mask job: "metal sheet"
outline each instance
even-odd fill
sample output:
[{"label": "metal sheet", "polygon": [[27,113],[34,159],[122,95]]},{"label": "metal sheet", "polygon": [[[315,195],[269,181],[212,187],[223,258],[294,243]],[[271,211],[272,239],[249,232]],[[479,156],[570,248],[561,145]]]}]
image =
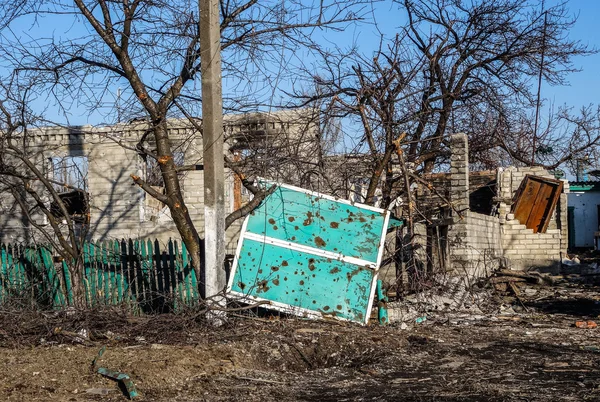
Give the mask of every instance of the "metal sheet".
[{"label": "metal sheet", "polygon": [[302,192],[292,188],[280,186],[253,214],[248,222],[247,231],[253,233],[305,246],[317,248],[326,251],[365,260],[371,263],[376,264],[386,211],[376,209],[363,205],[346,203],[317,194]]},{"label": "metal sheet", "polygon": [[229,297],[240,298],[244,301],[271,301],[266,307],[308,317],[332,317],[336,319],[367,323],[372,305],[378,269],[382,256],[384,240],[389,218],[388,211],[339,199],[291,186],[279,184],[276,190],[245,220],[233,265],[228,288]]}]

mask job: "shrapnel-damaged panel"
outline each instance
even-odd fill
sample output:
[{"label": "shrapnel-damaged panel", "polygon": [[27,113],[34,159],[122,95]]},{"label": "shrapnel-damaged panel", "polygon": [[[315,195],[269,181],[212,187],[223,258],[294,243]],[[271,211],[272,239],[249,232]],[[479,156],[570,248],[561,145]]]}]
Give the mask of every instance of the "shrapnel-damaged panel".
[{"label": "shrapnel-damaged panel", "polygon": [[389,212],[384,210],[343,200],[291,186],[277,184],[277,189],[260,204],[245,220],[230,277],[228,292],[231,297],[247,301],[270,301],[265,307],[309,317],[329,317],[363,323],[367,323],[372,305],[378,270],[383,250],[383,243],[389,220]]},{"label": "shrapnel-damaged panel", "polygon": [[326,198],[322,195],[305,193],[286,187],[281,187],[253,212],[246,229],[249,232],[305,246],[316,248],[345,256],[363,259],[376,265],[386,212],[383,210],[368,209],[359,204],[353,205]]},{"label": "shrapnel-damaged panel", "polygon": [[231,289],[236,292],[254,296],[307,310],[315,310],[322,314],[354,321],[364,321],[364,315],[369,303],[370,288],[375,274],[374,270],[341,261],[319,256],[312,256],[307,253],[271,244],[267,244],[246,238],[242,247],[243,253],[239,256],[236,277]]}]

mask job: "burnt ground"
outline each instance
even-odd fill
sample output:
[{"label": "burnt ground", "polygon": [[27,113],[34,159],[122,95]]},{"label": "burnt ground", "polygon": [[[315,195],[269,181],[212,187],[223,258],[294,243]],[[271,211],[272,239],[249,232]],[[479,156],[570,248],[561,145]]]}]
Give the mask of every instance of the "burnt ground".
[{"label": "burnt ground", "polygon": [[[97,366],[120,370],[131,376],[140,394],[139,401],[573,401],[600,401],[600,329],[584,329],[573,326],[576,321],[597,319],[600,312],[600,288],[577,280],[566,280],[551,287],[528,285],[519,299],[487,289],[498,308],[489,308],[481,314],[458,312],[429,313],[425,323],[409,325],[405,330],[397,326],[384,327],[309,321],[291,318],[232,317],[228,324],[218,329],[209,328],[189,315],[134,318],[117,311],[105,311],[82,314],[60,315],[3,311],[0,316],[0,401],[125,401],[115,383],[93,372],[90,365],[102,345],[108,346]],[[75,333],[84,327],[89,332],[84,340]],[[90,390],[107,395],[91,394]]]}]

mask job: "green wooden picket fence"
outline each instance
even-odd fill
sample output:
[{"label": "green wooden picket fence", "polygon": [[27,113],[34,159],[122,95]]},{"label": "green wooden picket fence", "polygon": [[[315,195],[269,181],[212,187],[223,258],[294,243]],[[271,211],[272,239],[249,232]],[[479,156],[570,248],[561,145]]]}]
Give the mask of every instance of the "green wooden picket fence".
[{"label": "green wooden picket fence", "polygon": [[[120,241],[94,242],[85,243],[83,248],[84,256],[83,288],[85,292],[85,303],[90,307],[105,305],[127,305],[133,312],[170,312],[197,305],[200,301],[197,279],[184,244],[176,241],[170,241],[163,247],[158,241],[142,240],[124,240]],[[0,244],[0,304],[18,301],[44,308],[59,309],[71,304],[73,300],[73,291],[71,279],[66,262],[58,263],[49,247],[32,247]]]}]

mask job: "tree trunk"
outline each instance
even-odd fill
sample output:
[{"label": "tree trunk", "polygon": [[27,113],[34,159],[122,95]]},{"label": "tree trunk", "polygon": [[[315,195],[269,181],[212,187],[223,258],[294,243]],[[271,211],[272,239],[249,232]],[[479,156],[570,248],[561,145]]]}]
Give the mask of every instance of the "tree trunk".
[{"label": "tree trunk", "polygon": [[164,181],[167,200],[167,204],[174,222],[190,255],[192,265],[199,283],[201,285],[204,277],[201,250],[201,245],[199,236],[185,204],[169,140],[166,121],[163,119],[154,125],[154,131],[157,150],[158,161]]}]

